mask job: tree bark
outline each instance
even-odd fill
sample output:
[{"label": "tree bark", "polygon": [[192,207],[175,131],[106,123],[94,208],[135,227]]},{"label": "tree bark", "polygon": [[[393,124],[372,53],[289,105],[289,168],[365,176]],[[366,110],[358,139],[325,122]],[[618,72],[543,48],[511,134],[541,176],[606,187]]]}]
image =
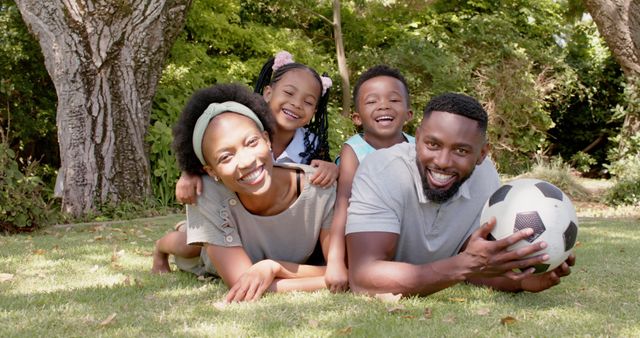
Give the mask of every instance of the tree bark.
[{"label": "tree bark", "polygon": [[[630,90],[637,90],[640,82],[640,0],[584,0],[584,4],[591,15],[601,35],[624,72]],[[640,109],[631,104],[627,108],[627,113],[623,124],[620,148],[623,149],[627,138],[640,132]]]},{"label": "tree bark", "polygon": [[150,167],[144,139],[149,123],[151,105],[162,70],[163,62],[183,26],[191,0],[16,0],[24,21],[40,43],[48,72],[55,86],[58,99],[57,114],[58,137],[64,181],[63,210],[77,216],[94,210],[97,204],[142,200],[150,195]]},{"label": "tree bark", "polygon": [[592,17],[605,41],[627,77],[632,77],[640,74],[640,1],[636,0],[584,0],[585,5]]},{"label": "tree bark", "polygon": [[337,58],[342,85],[342,115],[346,117],[350,115],[350,107],[351,101],[349,77],[349,72],[344,49],[343,38],[341,28],[341,2],[338,0],[333,0],[333,27]]}]

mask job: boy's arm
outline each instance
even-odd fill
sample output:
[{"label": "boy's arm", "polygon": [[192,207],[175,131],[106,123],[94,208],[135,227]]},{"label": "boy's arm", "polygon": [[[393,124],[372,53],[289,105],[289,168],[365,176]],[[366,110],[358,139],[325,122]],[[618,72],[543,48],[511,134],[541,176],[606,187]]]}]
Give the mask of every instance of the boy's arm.
[{"label": "boy's arm", "polygon": [[325,275],[325,280],[328,288],[333,292],[347,291],[348,285],[348,277],[345,259],[345,226],[347,218],[347,211],[351,194],[351,189],[354,175],[359,163],[357,157],[352,149],[349,145],[345,144],[342,148],[340,155],[339,175],[333,219],[331,225],[331,232],[329,249],[329,253],[327,259],[327,271]]}]

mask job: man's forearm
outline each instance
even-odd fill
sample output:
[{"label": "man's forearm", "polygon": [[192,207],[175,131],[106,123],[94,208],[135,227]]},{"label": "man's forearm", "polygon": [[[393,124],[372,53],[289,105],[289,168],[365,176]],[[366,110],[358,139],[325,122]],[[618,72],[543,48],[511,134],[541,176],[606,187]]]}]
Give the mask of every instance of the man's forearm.
[{"label": "man's forearm", "polygon": [[466,280],[465,269],[461,268],[459,258],[453,257],[432,263],[421,265],[415,265],[407,263],[379,260],[363,265],[358,270],[350,269],[350,283],[352,291],[369,294],[386,293],[401,294],[405,296],[414,295],[429,295]]}]

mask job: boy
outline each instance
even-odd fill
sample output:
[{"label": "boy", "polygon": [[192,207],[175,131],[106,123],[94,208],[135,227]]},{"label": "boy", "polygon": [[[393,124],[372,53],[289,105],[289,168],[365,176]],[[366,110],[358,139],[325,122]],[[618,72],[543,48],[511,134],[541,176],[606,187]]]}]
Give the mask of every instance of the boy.
[{"label": "boy", "polygon": [[345,244],[344,237],[347,212],[353,179],[360,162],[369,154],[379,149],[387,148],[400,143],[407,142],[414,143],[414,138],[402,132],[404,124],[411,119],[413,115],[410,106],[409,92],[406,81],[399,71],[384,65],[378,65],[369,69],[362,74],[356,83],[353,94],[355,106],[355,111],[352,116],[354,124],[362,128],[362,132],[353,136],[343,144],[338,160],[339,164],[339,176],[336,201],[334,211],[334,216],[331,227],[331,242],[327,262],[327,270],[325,274],[325,281],[328,288],[333,292],[344,291],[348,288],[347,270],[345,262]]}]

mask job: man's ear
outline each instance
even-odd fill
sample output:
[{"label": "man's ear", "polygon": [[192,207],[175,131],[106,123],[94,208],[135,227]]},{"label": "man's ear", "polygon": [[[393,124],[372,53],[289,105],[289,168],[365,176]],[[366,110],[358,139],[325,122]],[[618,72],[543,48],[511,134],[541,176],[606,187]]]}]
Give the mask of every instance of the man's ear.
[{"label": "man's ear", "polygon": [[353,122],[356,126],[360,126],[362,125],[362,121],[359,113],[355,111],[351,114],[352,123]]},{"label": "man's ear", "polygon": [[270,102],[273,92],[272,87],[268,85],[264,87],[263,93],[263,97],[266,102]]},{"label": "man's ear", "polygon": [[489,153],[490,149],[491,148],[489,143],[487,142],[485,142],[480,151],[480,155],[477,161],[476,160],[476,165],[481,165],[484,160]]}]

